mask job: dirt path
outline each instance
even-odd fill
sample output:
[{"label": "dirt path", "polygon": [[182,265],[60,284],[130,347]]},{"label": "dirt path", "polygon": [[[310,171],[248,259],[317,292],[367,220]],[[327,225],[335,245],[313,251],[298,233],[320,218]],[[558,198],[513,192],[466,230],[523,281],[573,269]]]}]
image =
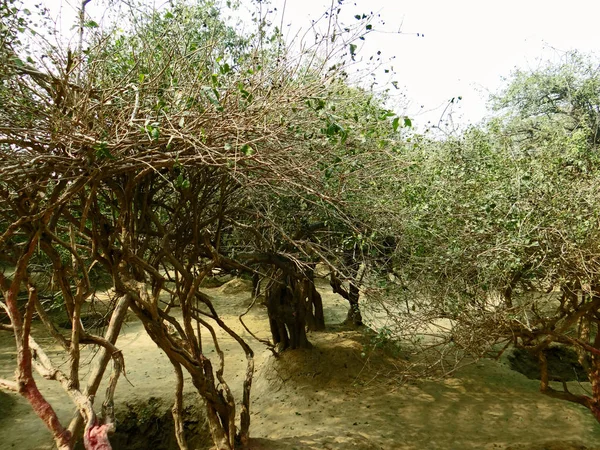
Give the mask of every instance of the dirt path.
[{"label": "dirt path", "polygon": [[[584,408],[540,395],[537,383],[512,370],[505,364],[492,361],[483,361],[462,369],[452,378],[437,382],[429,381],[400,385],[395,381],[394,360],[369,360],[365,337],[362,333],[335,328],[327,332],[309,334],[314,350],[287,353],[278,361],[258,343],[250,338],[237,321],[237,313],[250,302],[250,292],[239,285],[207,290],[223,317],[254,346],[256,353],[256,374],[253,388],[252,421],[253,449],[262,450],[429,449],[585,449],[600,448],[600,426]],[[115,398],[120,403],[142,401],[150,396],[170,400],[175,384],[170,365],[136,320],[128,323],[117,345],[124,353],[129,382],[121,379]],[[0,449],[50,449],[48,432],[22,399],[0,392]],[[239,396],[246,361],[233,339],[223,338],[222,346],[226,356],[225,375]],[[42,389],[57,407],[60,417],[66,420],[73,412],[73,408],[56,383],[40,380]],[[9,377],[12,373],[15,355],[7,332],[0,335],[0,376]],[[330,324],[342,322],[347,305],[338,297],[324,291],[326,321]],[[244,319],[249,327],[261,337],[269,337],[266,312],[262,306],[256,306]]]}]

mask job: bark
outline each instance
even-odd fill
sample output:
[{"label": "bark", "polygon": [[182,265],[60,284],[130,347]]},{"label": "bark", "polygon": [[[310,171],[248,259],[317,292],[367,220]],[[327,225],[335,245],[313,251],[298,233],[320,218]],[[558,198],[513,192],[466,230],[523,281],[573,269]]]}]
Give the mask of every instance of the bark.
[{"label": "bark", "polygon": [[25,279],[27,266],[39,240],[39,233],[31,238],[25,251],[18,261],[13,278],[8,288],[4,293],[6,306],[13,329],[17,351],[17,390],[30,404],[35,413],[40,417],[52,434],[58,449],[70,449],[71,435],[69,431],[62,426],[55,411],[39,390],[33,376],[32,354],[29,337],[31,316],[35,307],[36,293],[34,289],[29,290],[30,297],[27,305],[25,318],[22,316],[17,304],[17,298],[20,291],[22,281]]},{"label": "bark", "polygon": [[[104,423],[100,423],[97,418],[93,409],[91,398],[85,395],[73,386],[72,380],[54,366],[41,347],[30,337],[30,345],[34,353],[34,357],[33,361],[37,370],[44,378],[58,381],[69,396],[78,409],[80,414],[84,416],[86,423],[86,428],[84,434],[84,445],[87,450],[110,450],[111,448],[108,438],[108,433],[114,430],[112,422]],[[120,370],[118,364],[115,371],[117,376],[112,378],[108,389],[112,392],[106,395],[112,403],[111,395],[114,391]],[[74,441],[72,434],[67,430],[70,440],[68,448],[72,448]]]},{"label": "bark", "polygon": [[[6,302],[6,307],[14,333],[17,352],[16,390],[29,401],[34,412],[41,418],[53,435],[56,445],[60,449],[71,449],[75,441],[72,433],[61,424],[54,410],[41,393],[33,376],[33,368],[45,378],[59,382],[85,419],[86,427],[84,442],[87,450],[106,450],[111,448],[108,439],[108,432],[112,430],[112,423],[101,424],[97,420],[90,397],[81,392],[79,388],[79,344],[90,339],[81,326],[80,319],[81,306],[89,293],[89,281],[81,260],[77,256],[77,261],[84,273],[84,278],[78,282],[76,296],[73,298],[62,263],[55,261],[56,251],[51,244],[50,239],[57,241],[60,245],[73,251],[68,244],[61,241],[46,227],[51,215],[49,210],[37,225],[38,231],[31,238],[24,253],[17,262],[15,272],[10,283],[3,282],[3,291]],[[36,287],[30,282],[27,273],[30,258],[36,248],[40,248],[53,260],[54,274],[63,284],[62,288],[73,327],[70,341],[66,341],[54,327],[39,301]],[[41,318],[52,334],[69,354],[69,376],[56,368],[44,351],[30,335],[33,313],[37,308]],[[29,297],[24,314],[17,308],[17,297],[24,282],[28,282]],[[120,369],[113,378],[109,386],[113,394]],[[92,338],[103,342],[102,338]]]},{"label": "bark", "polygon": [[314,281],[314,268],[311,268],[306,271],[306,279],[304,282],[304,287],[306,298],[307,324],[309,330],[316,331],[322,331],[325,329],[325,325],[322,298],[316,287]]},{"label": "bark", "polygon": [[231,433],[236,431],[229,428],[235,419],[235,408],[233,411],[225,398],[222,390],[217,390],[214,378],[212,365],[210,361],[203,356],[200,370],[187,367],[192,376],[192,381],[199,393],[204,399],[206,403],[207,418],[209,423],[209,427],[213,441],[216,450],[233,450],[235,446],[235,439],[231,439]]},{"label": "bark", "polygon": [[590,399],[588,407],[598,422],[600,422],[600,362],[597,357],[594,365],[594,369],[590,373],[589,378],[591,383],[592,391],[592,398]]},{"label": "bark", "polygon": [[349,290],[349,296],[348,300],[350,305],[345,323],[347,324],[351,324],[355,326],[362,326],[363,324],[362,316],[359,305],[359,289],[354,283],[350,283]]},{"label": "bark", "polygon": [[279,271],[267,288],[265,302],[267,307],[271,331],[274,344],[278,346],[279,352],[287,349],[312,348],[306,334],[306,304],[303,282],[298,279],[297,275]]},{"label": "bark", "polygon": [[253,297],[259,297],[260,295],[260,286],[261,278],[258,272],[254,272],[252,276],[252,281]]},{"label": "bark", "polygon": [[334,293],[337,293],[349,302],[349,308],[347,316],[344,323],[356,326],[362,326],[363,324],[362,317],[359,305],[359,300],[360,292],[358,286],[351,281],[350,280],[348,290],[345,289],[341,281],[335,272],[331,272],[330,283]]},{"label": "bark", "polygon": [[[126,295],[119,299],[113,312],[104,338],[111,344],[116,344],[122,325],[125,320],[127,311],[130,303],[130,296]],[[99,387],[105,372],[106,368],[112,357],[110,350],[106,347],[102,347],[99,352],[93,372],[89,375],[87,386],[85,390],[85,395],[90,396],[95,396]],[[83,425],[83,418],[78,412],[69,424],[69,429],[74,436],[78,436],[82,429]]]},{"label": "bark", "polygon": [[[592,396],[589,407],[592,413],[598,422],[600,422],[600,352],[591,353],[591,366],[588,377],[591,384]],[[600,325],[596,321],[596,335],[594,341],[594,349],[598,350],[600,347]]]},{"label": "bark", "polygon": [[227,438],[227,434],[224,430],[218,414],[215,408],[207,402],[207,417],[212,438],[214,445],[213,450],[234,450],[234,445],[229,442]]},{"label": "bark", "polygon": [[183,421],[183,390],[184,384],[183,373],[180,364],[173,364],[177,382],[176,383],[175,401],[172,410],[173,419],[174,419],[175,436],[180,450],[188,450],[187,443],[185,437],[185,433]]},{"label": "bark", "polygon": [[[144,288],[142,283],[137,283],[138,293],[130,292],[134,301],[131,305],[132,310],[142,322],[148,334],[161,350],[163,350],[174,366],[179,365],[187,370],[191,377],[192,382],[197,391],[204,399],[206,404],[207,418],[212,439],[216,450],[233,450],[235,438],[235,402],[232,406],[227,399],[227,394],[223,392],[226,384],[220,383],[223,387],[218,390],[211,361],[200,352],[196,358],[187,340],[171,336],[163,322],[167,318],[161,316],[162,311],[154,309],[143,297]],[[210,329],[210,325],[203,321],[202,325]],[[185,339],[185,329],[179,328],[184,334]]]},{"label": "bark", "polygon": [[249,432],[251,419],[250,414],[250,395],[254,371],[254,363],[253,352],[248,357],[248,361],[246,373],[243,385],[243,394],[240,415],[240,441],[243,447],[246,447],[249,443],[250,436]]},{"label": "bark", "polygon": [[86,450],[113,450],[108,439],[108,433],[112,430],[111,425],[107,424],[102,425],[97,425],[87,428],[84,434],[84,445]]},{"label": "bark", "polygon": [[[250,413],[250,395],[254,371],[254,353],[250,346],[221,319],[218,314],[209,298],[204,294],[198,292],[196,295],[210,310],[213,320],[243,348],[247,361],[246,373],[243,385],[243,391],[240,415],[240,427],[239,434],[231,433],[232,440],[240,441],[244,447],[249,441]],[[219,350],[221,365],[217,373],[217,377],[221,385],[224,386],[226,391],[230,397],[229,403],[231,408],[231,425],[230,430],[235,430],[235,424],[234,420],[235,414],[235,401],[228,388],[223,378],[224,360],[224,354]],[[215,347],[218,348],[218,343],[215,335],[211,327],[207,327],[211,333]],[[199,323],[203,323],[198,316],[193,316]]]}]

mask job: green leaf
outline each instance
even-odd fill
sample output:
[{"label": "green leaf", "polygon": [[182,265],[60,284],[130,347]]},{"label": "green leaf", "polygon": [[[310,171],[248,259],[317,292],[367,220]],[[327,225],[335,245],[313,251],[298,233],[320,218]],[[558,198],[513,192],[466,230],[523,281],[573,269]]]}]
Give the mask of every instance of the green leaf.
[{"label": "green leaf", "polygon": [[395,116],[394,112],[389,110],[381,110],[379,117],[379,120],[386,120],[387,118]]},{"label": "green leaf", "polygon": [[327,128],[326,127],[325,134],[330,137],[331,137],[335,135],[339,132],[341,128],[337,123],[333,122],[332,123],[331,122]]},{"label": "green leaf", "polygon": [[368,30],[372,30],[372,26],[373,25],[369,24],[367,26],[366,24],[366,29]]},{"label": "green leaf", "polygon": [[92,20],[91,20],[84,22],[84,27],[87,28],[97,28],[99,27],[98,23]]},{"label": "green leaf", "polygon": [[406,117],[404,119],[404,126],[406,127],[410,127],[408,128],[412,127],[412,122],[410,118]]},{"label": "green leaf", "polygon": [[246,144],[243,147],[242,145],[241,151],[244,155],[249,156],[251,156],[253,153],[254,155],[254,150],[250,145]]},{"label": "green leaf", "polygon": [[209,102],[215,106],[218,111],[223,111],[223,108],[219,101],[218,95],[218,91],[216,89],[205,87],[204,92]]},{"label": "green leaf", "polygon": [[239,83],[238,86],[239,91],[244,99],[247,103],[251,103],[253,98],[253,95],[245,89],[243,83]]},{"label": "green leaf", "polygon": [[396,117],[393,121],[392,123],[393,131],[396,132],[398,130],[399,126],[399,117]]},{"label": "green leaf", "polygon": [[96,151],[96,157],[99,159],[115,159],[115,157],[113,156],[108,148],[108,146],[107,142],[102,142],[93,147]]},{"label": "green leaf", "polygon": [[230,72],[231,72],[231,68],[230,68],[229,64],[225,63],[220,68],[221,75],[222,74],[226,74]]},{"label": "green leaf", "polygon": [[189,188],[191,184],[189,180],[185,178],[182,174],[179,174],[176,180],[175,185],[176,187],[181,189],[185,189]]},{"label": "green leaf", "polygon": [[356,53],[357,45],[353,44],[351,44],[349,45],[350,53],[351,54],[353,58],[354,57]]}]

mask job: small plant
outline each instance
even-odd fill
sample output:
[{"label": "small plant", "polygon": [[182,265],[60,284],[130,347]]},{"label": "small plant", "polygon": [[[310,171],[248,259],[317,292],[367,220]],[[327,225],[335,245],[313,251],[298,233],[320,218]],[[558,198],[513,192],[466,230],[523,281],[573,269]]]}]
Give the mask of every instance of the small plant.
[{"label": "small plant", "polygon": [[386,347],[392,340],[392,330],[386,326],[382,326],[377,332],[371,339],[371,346],[375,349],[380,349]]}]

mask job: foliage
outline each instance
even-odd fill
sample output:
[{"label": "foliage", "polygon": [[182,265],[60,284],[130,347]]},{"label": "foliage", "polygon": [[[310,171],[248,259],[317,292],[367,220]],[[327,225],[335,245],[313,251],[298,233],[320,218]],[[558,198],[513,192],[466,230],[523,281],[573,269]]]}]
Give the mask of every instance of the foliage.
[{"label": "foliage", "polygon": [[[312,281],[312,266],[320,258],[341,272],[334,257],[349,235],[361,236],[363,214],[354,206],[360,186],[373,182],[372,169],[390,161],[388,132],[398,133],[400,121],[367,91],[347,87],[342,72],[331,69],[315,48],[299,62],[281,46],[281,40],[242,34],[224,20],[214,2],[195,4],[178,3],[164,9],[138,13],[120,30],[85,21],[79,27],[92,30],[81,52],[55,52],[49,62],[38,65],[34,59],[22,65],[15,59],[4,68],[1,100],[11,107],[3,110],[0,137],[1,222],[0,255],[17,266],[16,276],[0,279],[17,344],[28,341],[14,300],[24,279],[36,293],[36,281],[30,274],[36,257],[48,262],[73,329],[68,339],[59,332],[31,293],[24,321],[30,321],[34,306],[53,335],[69,355],[69,373],[60,376],[87,422],[86,432],[97,426],[105,435],[111,426],[111,404],[103,405],[103,422],[97,420],[90,400],[98,387],[104,366],[84,392],[79,385],[79,348],[84,342],[102,346],[114,358],[117,375],[121,362],[114,344],[127,306],[138,316],[151,338],[168,356],[177,378],[174,412],[178,445],[185,447],[181,424],[184,369],[206,404],[207,416],[216,449],[232,449],[237,443],[248,444],[250,391],[254,369],[252,351],[248,344],[222,320],[209,297],[197,289],[214,269],[256,271],[269,267],[276,280],[288,280],[294,291],[292,296],[278,286],[273,304],[289,302],[301,314],[306,301],[320,302]],[[105,337],[95,335],[80,322],[81,312],[94,291],[90,278],[97,267],[110,276],[118,303]],[[224,355],[219,346],[217,327],[237,341],[248,358],[241,401],[235,399],[224,376]],[[39,413],[51,428],[59,446],[68,447],[73,439],[56,418]],[[39,392],[27,366],[33,355],[23,352],[22,368],[30,380],[32,405]],[[200,329],[212,336],[212,343],[202,342]],[[216,350],[213,361],[205,356],[207,345]],[[271,322],[286,319],[269,310]],[[318,236],[311,231],[317,220]],[[77,419],[69,427],[76,433]],[[348,29],[351,39],[357,29]]]},{"label": "foliage", "polygon": [[598,123],[600,92],[600,75],[598,67],[594,60],[576,51],[564,53],[560,63],[548,63],[536,70],[518,70],[513,74],[510,84],[497,95],[492,96],[492,108],[500,112],[504,111],[511,118],[510,131],[524,135],[522,140],[530,145],[545,142],[549,143],[553,139],[552,124],[555,131],[573,133],[577,131],[586,134],[590,145],[596,145],[598,141]]},{"label": "foliage", "polygon": [[409,151],[414,163],[406,169],[407,182],[400,191],[400,210],[404,214],[402,224],[402,246],[396,257],[396,270],[404,288],[398,295],[409,296],[417,315],[433,321],[448,317],[452,321],[450,343],[456,348],[481,356],[498,344],[511,344],[528,349],[540,360],[542,390],[550,395],[583,404],[598,417],[599,396],[595,393],[590,397],[555,390],[550,386],[544,352],[554,342],[577,349],[595,392],[597,384],[598,350],[599,265],[600,175],[596,134],[599,100],[597,63],[571,53],[562,65],[544,67],[532,73],[517,71],[508,86],[494,101],[503,113],[482,128],[472,128],[459,137],[440,142],[425,142]]}]

